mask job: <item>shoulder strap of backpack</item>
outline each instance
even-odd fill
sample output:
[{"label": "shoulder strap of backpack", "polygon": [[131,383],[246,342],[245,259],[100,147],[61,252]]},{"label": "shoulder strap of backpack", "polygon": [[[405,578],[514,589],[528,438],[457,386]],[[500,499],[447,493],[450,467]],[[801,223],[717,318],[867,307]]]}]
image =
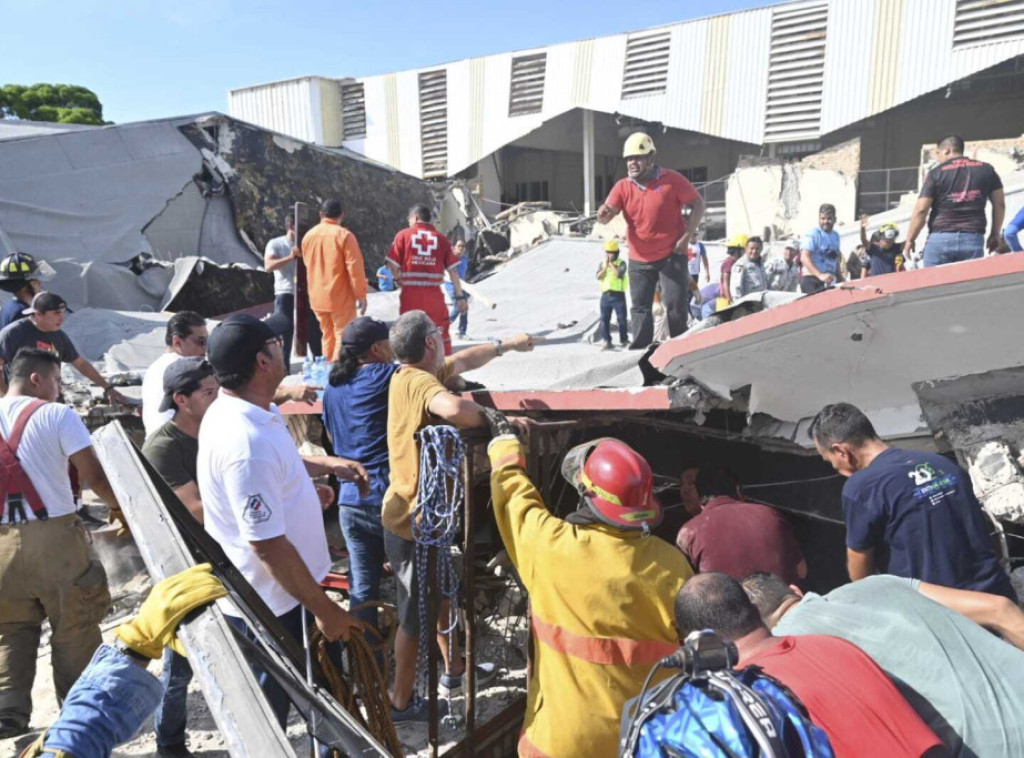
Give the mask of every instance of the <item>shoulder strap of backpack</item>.
[{"label": "shoulder strap of backpack", "polygon": [[771,717],[771,712],[759,694],[745,684],[730,670],[713,671],[709,675],[709,682],[730,699],[760,749],[760,755],[764,758],[784,758],[787,754],[784,743]]},{"label": "shoulder strap of backpack", "polygon": [[47,404],[47,401],[36,398],[29,402],[18,415],[9,438],[6,440],[13,453],[16,454],[25,429],[29,421],[33,415],[38,409]]}]

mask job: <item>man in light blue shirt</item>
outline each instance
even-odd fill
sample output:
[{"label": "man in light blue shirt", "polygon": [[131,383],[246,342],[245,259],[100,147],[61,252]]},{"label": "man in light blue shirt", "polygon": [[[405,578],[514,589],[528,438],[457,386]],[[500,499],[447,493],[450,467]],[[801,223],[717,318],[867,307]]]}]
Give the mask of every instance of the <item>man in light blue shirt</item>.
[{"label": "man in light blue shirt", "polygon": [[806,294],[812,294],[821,291],[830,285],[842,281],[841,268],[840,241],[839,235],[834,230],[836,219],[836,210],[833,204],[822,204],[819,210],[819,226],[802,237],[800,256],[804,271],[804,275],[801,281],[801,291]]},{"label": "man in light blue shirt", "polygon": [[823,596],[812,593],[803,593],[771,574],[755,574],[744,580],[743,587],[775,636],[804,635],[833,635],[859,646],[884,670],[913,707],[955,756],[1001,758],[1024,755],[1024,652],[978,625],[990,626],[1016,645],[1024,644],[1024,612],[1003,596],[955,589],[890,575],[875,575],[841,587]]}]

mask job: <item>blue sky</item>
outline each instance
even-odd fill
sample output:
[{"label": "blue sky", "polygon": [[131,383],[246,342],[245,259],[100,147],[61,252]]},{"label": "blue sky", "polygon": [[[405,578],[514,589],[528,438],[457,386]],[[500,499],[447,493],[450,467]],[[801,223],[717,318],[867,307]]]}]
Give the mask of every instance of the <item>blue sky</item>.
[{"label": "blue sky", "polygon": [[241,0],[0,0],[0,28],[6,30],[0,48],[0,84],[41,82],[79,84],[95,90],[104,106],[106,119],[120,122],[227,109],[227,89],[302,75],[361,76],[636,29],[681,20],[771,4],[774,0],[719,0],[715,3],[660,0],[535,0],[454,2],[439,0],[433,2],[320,0],[293,3]]}]

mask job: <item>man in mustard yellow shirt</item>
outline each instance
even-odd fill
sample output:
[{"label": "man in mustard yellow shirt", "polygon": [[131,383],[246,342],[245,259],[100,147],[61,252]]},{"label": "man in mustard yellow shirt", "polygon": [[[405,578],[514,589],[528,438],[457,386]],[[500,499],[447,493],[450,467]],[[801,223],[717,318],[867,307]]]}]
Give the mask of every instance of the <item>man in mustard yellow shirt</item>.
[{"label": "man in mustard yellow shirt", "polygon": [[328,361],[336,361],[341,332],[357,315],[365,315],[367,288],[363,257],[355,235],[341,225],[343,214],[341,202],[335,199],[323,201],[320,213],[321,222],[309,230],[303,238],[301,252],[306,267],[309,302],[321,326],[323,354]]},{"label": "man in mustard yellow shirt", "polygon": [[[415,571],[415,546],[412,533],[411,514],[416,504],[419,468],[419,449],[414,434],[431,424],[449,424],[463,429],[486,426],[483,408],[472,401],[448,391],[445,385],[451,378],[480,367],[508,351],[528,351],[533,349],[532,337],[525,334],[508,340],[470,347],[445,359],[442,332],[424,311],[414,310],[401,315],[391,328],[389,341],[401,367],[391,379],[388,401],[389,407],[387,434],[390,472],[390,483],[384,497],[382,512],[385,552],[396,577],[399,623],[395,644],[395,679],[392,697],[392,717],[398,723],[426,720],[426,703],[412,698],[419,636],[418,593]],[[445,666],[445,673],[441,678],[442,688],[454,691],[460,688],[464,664],[456,650],[449,650],[447,637],[439,635],[438,640]],[[439,613],[439,626],[444,625],[447,614],[442,607]],[[488,677],[477,676],[479,685]]]}]

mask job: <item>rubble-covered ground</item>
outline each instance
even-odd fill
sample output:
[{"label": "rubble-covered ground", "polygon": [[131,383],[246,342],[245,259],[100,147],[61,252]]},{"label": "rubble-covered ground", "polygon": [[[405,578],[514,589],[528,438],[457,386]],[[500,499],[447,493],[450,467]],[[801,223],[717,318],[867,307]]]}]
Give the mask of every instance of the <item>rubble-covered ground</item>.
[{"label": "rubble-covered ground", "polygon": [[[481,592],[477,594],[478,607],[488,595],[492,614],[479,617],[477,661],[492,661],[505,670],[493,685],[478,692],[476,724],[481,726],[525,692],[526,669],[524,652],[526,648],[525,598],[512,584],[509,589],[495,594]],[[101,626],[105,643],[113,642],[116,626],[133,616],[151,588],[151,581],[133,541],[127,537],[117,538],[113,526],[92,530],[93,545],[108,573],[113,605]],[[30,733],[14,739],[0,740],[0,757],[16,756],[55,720],[59,711],[50,666],[49,629],[44,625],[33,692],[33,710]],[[188,707],[188,745],[194,754],[203,758],[227,758],[228,753],[199,687],[198,679],[194,678],[189,688]],[[407,756],[428,756],[426,724],[409,724],[397,729]],[[117,748],[113,756],[157,756],[152,722],[146,724],[135,739]],[[288,735],[298,755],[306,755],[307,737],[304,723],[294,712],[288,726]],[[464,728],[452,729],[442,726],[440,733],[442,750],[464,737]],[[106,508],[87,491],[85,497],[93,515],[105,518]],[[344,545],[336,523],[328,526],[328,540],[335,549]],[[394,582],[386,577],[381,591],[386,602],[394,603]],[[463,697],[453,700],[456,713],[464,713]],[[150,665],[149,671],[159,677],[161,666],[159,659]],[[342,561],[335,565],[335,570],[345,569]]]}]

